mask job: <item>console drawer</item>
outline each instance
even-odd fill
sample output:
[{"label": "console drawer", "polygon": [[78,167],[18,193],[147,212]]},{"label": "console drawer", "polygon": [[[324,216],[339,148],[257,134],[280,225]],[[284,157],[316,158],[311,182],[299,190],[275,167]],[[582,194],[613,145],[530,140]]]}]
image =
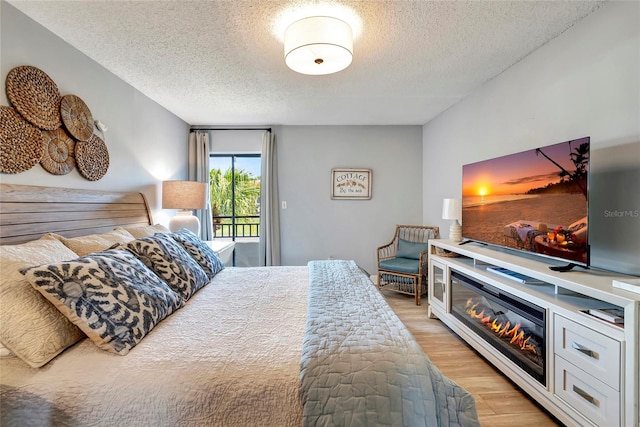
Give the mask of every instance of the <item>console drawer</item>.
[{"label": "console drawer", "polygon": [[616,426],[620,424],[620,393],[589,375],[580,369],[556,355],[555,359],[555,394],[570,405],[579,413],[586,417],[597,425]]},{"label": "console drawer", "polygon": [[554,314],[554,353],[560,356],[616,390],[620,389],[621,343],[616,340],[556,314]]}]

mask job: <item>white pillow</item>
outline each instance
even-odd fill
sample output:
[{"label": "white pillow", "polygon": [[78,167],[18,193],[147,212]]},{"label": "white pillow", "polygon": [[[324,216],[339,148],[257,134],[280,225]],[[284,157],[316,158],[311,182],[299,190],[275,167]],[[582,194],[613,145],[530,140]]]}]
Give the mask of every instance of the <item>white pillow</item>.
[{"label": "white pillow", "polygon": [[12,352],[1,344],[0,345],[0,358],[16,357],[14,356]]},{"label": "white pillow", "polygon": [[74,252],[79,256],[84,256],[89,254],[106,250],[119,244],[125,244],[136,239],[129,232],[123,229],[115,230],[100,234],[94,234],[71,238],[67,238],[50,232],[47,236],[53,236]]},{"label": "white pillow", "polygon": [[48,362],[65,349],[83,338],[84,334],[37,291],[33,288],[20,272],[21,268],[48,263],[64,261],[77,258],[76,254],[59,241],[46,235],[42,239],[18,245],[4,245],[0,246],[0,318],[0,343],[32,367],[40,367]]},{"label": "white pillow", "polygon": [[153,236],[157,233],[167,233],[171,232],[164,226],[160,224],[153,225],[140,226],[124,227],[116,227],[115,230],[124,230],[128,232],[137,239],[145,237],[149,237]]}]

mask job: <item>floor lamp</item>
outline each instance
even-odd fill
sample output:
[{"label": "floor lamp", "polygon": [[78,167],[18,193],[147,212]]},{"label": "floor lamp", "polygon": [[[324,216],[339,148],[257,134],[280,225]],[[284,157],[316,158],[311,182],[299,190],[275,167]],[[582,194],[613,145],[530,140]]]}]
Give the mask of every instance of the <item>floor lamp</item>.
[{"label": "floor lamp", "polygon": [[193,181],[164,181],[162,185],[162,209],[180,209],[176,214],[169,222],[169,230],[173,232],[186,228],[191,231],[199,237],[200,235],[200,221],[192,212],[193,209],[204,209],[206,200],[206,183]]}]

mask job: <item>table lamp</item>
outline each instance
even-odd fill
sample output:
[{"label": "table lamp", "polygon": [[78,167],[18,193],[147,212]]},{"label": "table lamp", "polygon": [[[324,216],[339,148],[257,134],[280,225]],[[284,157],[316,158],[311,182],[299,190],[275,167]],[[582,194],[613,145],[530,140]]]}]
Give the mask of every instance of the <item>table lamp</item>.
[{"label": "table lamp", "polygon": [[460,223],[458,222],[461,218],[461,213],[462,203],[461,199],[455,199],[449,198],[443,200],[443,209],[442,218],[445,219],[454,220],[450,227],[449,232],[449,239],[455,242],[459,242],[462,241],[462,232]]},{"label": "table lamp", "polygon": [[200,223],[197,217],[193,215],[192,209],[203,209],[205,206],[207,185],[203,182],[189,181],[164,181],[162,185],[162,209],[180,209],[173,218],[169,221],[169,230],[173,232],[185,228],[200,236]]}]

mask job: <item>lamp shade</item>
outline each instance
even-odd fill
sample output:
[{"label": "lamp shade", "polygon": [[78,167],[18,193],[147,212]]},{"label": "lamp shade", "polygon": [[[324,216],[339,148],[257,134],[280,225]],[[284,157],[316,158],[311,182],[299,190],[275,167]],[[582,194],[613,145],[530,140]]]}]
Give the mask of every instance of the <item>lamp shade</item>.
[{"label": "lamp shade", "polygon": [[186,228],[198,236],[200,235],[200,223],[198,218],[192,214],[191,209],[201,209],[205,208],[207,183],[191,181],[164,181],[162,187],[162,207],[165,209],[182,209],[169,222],[169,229],[173,232]]},{"label": "lamp shade", "polygon": [[285,62],[290,69],[303,74],[318,75],[331,74],[342,70],[349,66],[352,61],[353,43],[353,36],[351,27],[345,22],[336,18],[324,16],[316,16],[299,20],[290,25],[285,32],[284,47]]},{"label": "lamp shade", "polygon": [[449,199],[444,199],[443,204],[442,219],[448,219],[461,220],[461,208],[462,206],[461,199],[447,198]]},{"label": "lamp shade", "polygon": [[204,209],[206,200],[206,183],[193,181],[164,181],[162,185],[162,209]]},{"label": "lamp shade", "polygon": [[445,219],[454,220],[450,227],[449,232],[449,239],[455,242],[460,242],[462,239],[462,232],[460,223],[457,221],[461,219],[462,211],[461,213],[462,203],[461,199],[443,199],[443,207],[442,218]]}]

